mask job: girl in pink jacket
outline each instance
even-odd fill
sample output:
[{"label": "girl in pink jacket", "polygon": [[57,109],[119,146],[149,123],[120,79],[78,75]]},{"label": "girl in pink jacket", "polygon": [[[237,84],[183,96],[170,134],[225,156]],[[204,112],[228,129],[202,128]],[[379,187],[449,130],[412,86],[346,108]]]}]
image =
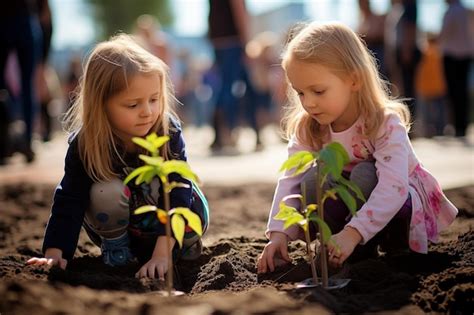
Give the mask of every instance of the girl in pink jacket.
[{"label": "girl in pink jacket", "polygon": [[[453,221],[458,211],[443,193],[437,181],[421,164],[414,152],[408,136],[410,114],[404,104],[389,97],[385,82],[379,77],[375,61],[365,45],[353,31],[344,25],[336,23],[323,24],[311,23],[292,36],[283,55],[282,65],[288,81],[290,105],[284,120],[285,131],[289,140],[288,149],[289,155],[302,150],[317,151],[331,142],[337,141],[343,145],[348,153],[351,161],[344,171],[344,176],[356,183],[364,193],[367,202],[361,204],[356,216],[352,216],[341,199],[325,201],[325,220],[331,228],[333,243],[328,244],[330,265],[339,266],[354,252],[373,252],[377,245],[404,248],[420,253],[427,253],[429,241],[436,242],[440,232]],[[276,190],[266,232],[269,241],[258,260],[258,272],[263,273],[274,270],[275,264],[280,259],[290,261],[287,251],[287,242],[303,237],[300,229],[296,225],[284,230],[282,221],[274,219],[279,210],[279,203],[287,195],[301,193],[301,183],[306,182],[308,203],[315,203],[314,168],[304,174],[293,176],[287,172],[279,180]],[[300,207],[299,203],[290,206]],[[326,185],[331,186],[331,179]]]}]

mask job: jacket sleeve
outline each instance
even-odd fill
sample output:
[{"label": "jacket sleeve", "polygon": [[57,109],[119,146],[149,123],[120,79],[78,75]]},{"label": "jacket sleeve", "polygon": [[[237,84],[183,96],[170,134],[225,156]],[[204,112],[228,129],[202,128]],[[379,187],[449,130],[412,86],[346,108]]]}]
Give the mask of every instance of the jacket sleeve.
[{"label": "jacket sleeve", "polygon": [[373,154],[375,161],[378,182],[367,201],[350,221],[347,225],[356,228],[363,238],[360,244],[364,244],[385,227],[396,214],[403,205],[407,198],[409,193],[408,168],[408,158],[411,147],[405,126],[395,114],[391,114],[386,120],[375,142],[375,150]]},{"label": "jacket sleeve", "polygon": [[[187,189],[178,187],[173,189],[170,194],[170,203],[171,209],[177,207],[182,207],[191,208],[192,189],[191,182],[188,180],[175,173],[171,173],[169,177],[169,182],[180,182],[188,185]],[[181,128],[177,122],[173,122],[174,126],[173,130],[170,134],[170,149],[173,155],[173,158],[178,160],[187,161],[187,155],[186,157],[184,138],[183,139]]]},{"label": "jacket sleeve", "polygon": [[[274,219],[274,217],[279,211],[279,205],[281,201],[285,196],[293,194],[301,194],[301,190],[300,186],[301,180],[304,175],[304,173],[292,177],[292,172],[286,171],[283,176],[279,178],[275,192],[268,220],[267,227],[265,234],[268,239],[270,236],[271,232],[275,231],[284,233],[288,236],[289,240],[295,240],[300,238],[300,229],[298,226],[294,225],[284,230],[284,221]],[[297,143],[296,139],[291,139],[288,145],[288,157],[299,151],[312,151],[312,149]],[[294,199],[289,199],[286,203],[290,206],[294,207],[298,209],[301,207],[300,203]]]},{"label": "jacket sleeve", "polygon": [[80,231],[83,223],[85,211],[89,204],[89,194],[92,181],[87,174],[79,157],[77,146],[77,141],[73,141],[69,146],[65,160],[64,176],[55,191],[49,220],[46,228],[43,245],[43,253],[49,248],[57,248],[62,250],[64,259],[72,259],[77,245]]}]

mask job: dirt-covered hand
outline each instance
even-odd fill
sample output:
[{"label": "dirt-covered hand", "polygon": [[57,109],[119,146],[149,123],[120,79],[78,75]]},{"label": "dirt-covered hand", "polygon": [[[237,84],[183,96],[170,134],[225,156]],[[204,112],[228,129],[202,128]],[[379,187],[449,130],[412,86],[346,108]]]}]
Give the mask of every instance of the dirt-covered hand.
[{"label": "dirt-covered hand", "polygon": [[59,249],[54,248],[50,248],[46,250],[44,258],[40,257],[34,257],[29,259],[26,263],[28,265],[34,265],[39,266],[43,265],[54,266],[56,265],[60,267],[60,268],[64,270],[66,268],[67,264],[67,260],[63,258],[62,257],[62,251]]},{"label": "dirt-covered hand", "polygon": [[362,237],[358,231],[354,228],[346,226],[343,230],[336,234],[332,236],[332,242],[329,242],[327,246],[329,255],[329,264],[333,267],[341,267],[343,263],[352,253],[357,245],[362,239]]},{"label": "dirt-covered hand", "polygon": [[168,261],[168,257],[164,256],[153,256],[148,262],[143,265],[135,275],[137,278],[141,278],[146,277],[154,279],[155,278],[159,278],[159,280],[164,280],[164,277],[169,268]]},{"label": "dirt-covered hand", "polygon": [[259,257],[257,263],[257,273],[265,273],[268,271],[273,272],[276,266],[284,265],[285,264],[291,262],[291,260],[288,254],[288,242],[287,235],[283,233],[279,232],[271,232],[270,239],[263,251]]}]

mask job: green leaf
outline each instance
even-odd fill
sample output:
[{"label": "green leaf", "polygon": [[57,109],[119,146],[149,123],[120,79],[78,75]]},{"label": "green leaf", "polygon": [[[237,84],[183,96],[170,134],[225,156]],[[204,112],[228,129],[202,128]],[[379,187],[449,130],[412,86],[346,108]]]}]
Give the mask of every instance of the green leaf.
[{"label": "green leaf", "polygon": [[284,225],[284,229],[286,229],[291,226],[295,224],[297,224],[301,226],[303,226],[299,223],[305,220],[305,219],[300,213],[296,212],[291,216],[286,219]]},{"label": "green leaf", "polygon": [[313,213],[309,218],[310,221],[314,222],[319,225],[319,230],[322,234],[325,244],[329,241],[332,235],[331,231],[329,227],[326,222],[316,215],[316,213]]},{"label": "green leaf", "polygon": [[297,175],[305,171],[311,164],[315,159],[315,155],[313,155],[318,153],[314,153],[307,151],[300,151],[291,155],[281,166],[280,171],[289,171],[295,168],[293,175]]},{"label": "green leaf", "polygon": [[144,182],[145,182],[147,178],[152,178],[154,176],[154,172],[153,169],[151,170],[145,171],[138,175],[135,180],[135,185],[139,185]]},{"label": "green leaf", "polygon": [[297,209],[293,207],[286,205],[284,201],[281,201],[279,205],[279,212],[274,217],[274,219],[279,220],[285,220],[295,214],[299,213]]},{"label": "green leaf", "polygon": [[325,147],[335,152],[336,152],[337,155],[341,157],[342,163],[344,165],[348,164],[350,161],[349,155],[348,154],[343,145],[338,142],[333,142],[329,144]]},{"label": "green leaf", "polygon": [[342,159],[334,150],[331,150],[331,148],[326,147],[320,151],[320,161],[322,161],[322,172],[323,175],[330,173],[334,179],[338,180],[341,176],[343,168]]},{"label": "green leaf", "polygon": [[164,162],[162,167],[163,171],[166,176],[172,173],[176,173],[185,178],[196,183],[197,181],[198,183],[198,178],[196,174],[191,170],[187,162],[179,160],[171,160]]},{"label": "green leaf", "polygon": [[353,197],[345,187],[341,185],[338,185],[334,188],[343,201],[347,206],[351,212],[351,213],[355,215],[357,210],[356,207],[357,207],[355,198]]},{"label": "green leaf", "polygon": [[153,157],[146,155],[140,154],[139,157],[142,161],[143,160],[146,164],[159,167],[163,165],[164,159],[161,157]]},{"label": "green leaf", "polygon": [[150,184],[153,179],[155,176],[155,171],[154,170],[150,171],[142,174],[145,174],[143,178],[144,179],[142,180],[148,184]]},{"label": "green leaf", "polygon": [[156,207],[156,206],[149,205],[145,205],[138,208],[134,211],[134,214],[137,215],[142,214],[148,212],[156,211],[161,210]]},{"label": "green leaf", "polygon": [[171,226],[175,237],[179,244],[179,247],[182,248],[183,238],[184,238],[185,226],[185,222],[181,215],[177,214],[176,214],[171,217]]},{"label": "green leaf", "polygon": [[317,204],[310,204],[306,206],[306,216],[308,216],[314,211],[317,209]]},{"label": "green leaf", "polygon": [[155,147],[159,149],[161,147],[167,142],[171,139],[170,138],[169,136],[160,136],[162,137],[157,137],[154,139],[150,141]]},{"label": "green leaf", "polygon": [[350,181],[343,177],[342,176],[339,180],[340,183],[346,186],[350,189],[355,193],[357,198],[362,201],[366,202],[366,200],[362,192],[358,186],[353,182]]},{"label": "green leaf", "polygon": [[188,226],[200,236],[202,236],[202,226],[200,216],[195,213],[190,210],[190,209],[182,207],[178,207],[173,209],[174,213],[181,215],[186,219],[187,223]]},{"label": "green leaf", "polygon": [[157,146],[156,148],[153,144],[146,140],[142,138],[138,137],[131,138],[134,143],[144,148],[152,154],[156,154],[157,152]]},{"label": "green leaf", "polygon": [[336,196],[337,191],[334,189],[330,189],[328,190],[327,190],[323,193],[325,194],[330,198],[334,200],[337,200],[337,194]]},{"label": "green leaf", "polygon": [[180,187],[178,188],[188,188],[191,186],[189,185],[184,183],[178,182],[172,182],[168,184],[166,190],[169,194],[174,188]]},{"label": "green leaf", "polygon": [[150,170],[153,170],[153,166],[147,165],[145,165],[137,168],[133,171],[125,178],[124,182],[125,186],[132,179],[144,172],[146,172]]}]

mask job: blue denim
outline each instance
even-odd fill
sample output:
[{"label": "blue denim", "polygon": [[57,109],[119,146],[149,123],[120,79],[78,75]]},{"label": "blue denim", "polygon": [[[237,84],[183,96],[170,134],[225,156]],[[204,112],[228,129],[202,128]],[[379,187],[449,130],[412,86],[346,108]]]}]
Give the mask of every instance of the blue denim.
[{"label": "blue denim", "polygon": [[235,43],[235,45],[223,48],[215,48],[215,61],[220,75],[221,85],[217,93],[216,106],[224,112],[227,126],[231,128],[235,127],[239,110],[238,107],[239,100],[232,90],[233,84],[242,79],[244,70],[243,57],[243,48],[240,43]]},{"label": "blue denim", "polygon": [[133,256],[130,250],[130,241],[128,233],[124,233],[123,235],[119,237],[114,239],[110,239],[102,238],[101,248],[103,260],[105,264],[112,266],[121,266],[126,264],[132,260]]}]

